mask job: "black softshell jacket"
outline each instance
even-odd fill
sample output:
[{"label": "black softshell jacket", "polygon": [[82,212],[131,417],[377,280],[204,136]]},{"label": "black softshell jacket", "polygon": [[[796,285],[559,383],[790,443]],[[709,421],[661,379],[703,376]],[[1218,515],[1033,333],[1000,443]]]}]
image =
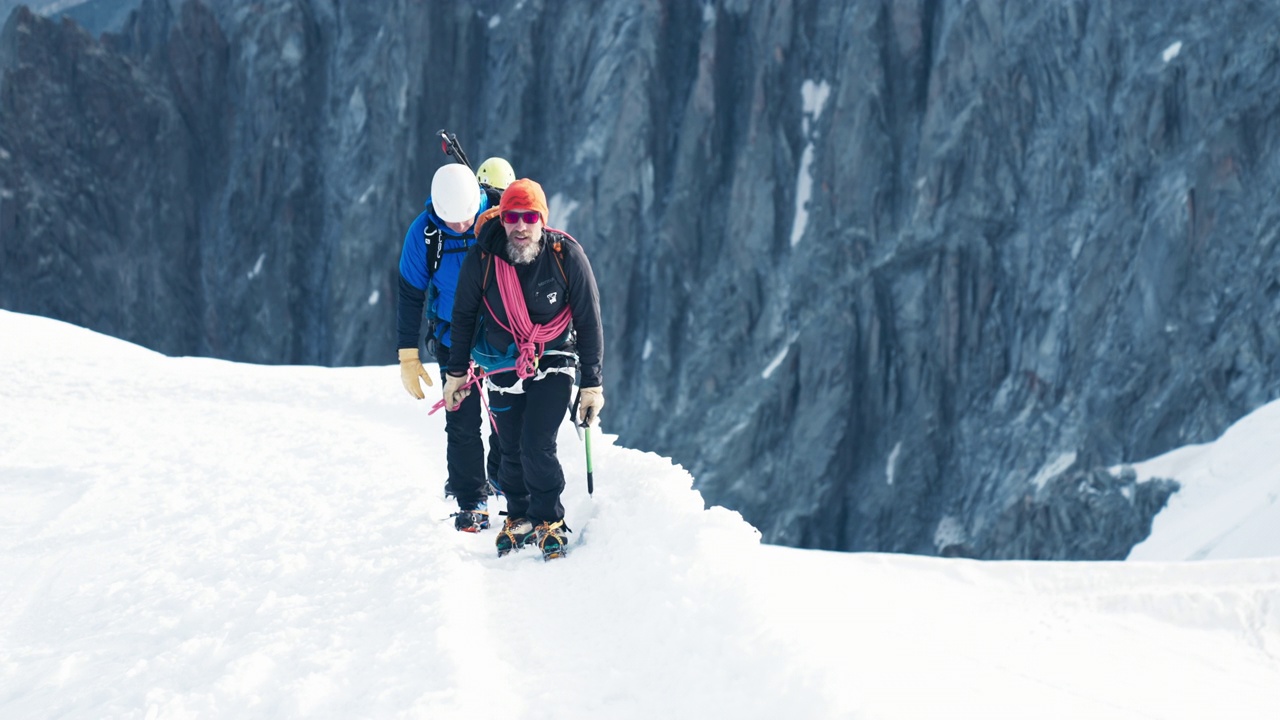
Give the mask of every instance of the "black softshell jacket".
[{"label": "black softshell jacket", "polygon": [[[583,388],[602,386],[603,339],[598,289],[590,264],[581,246],[564,232],[544,228],[541,253],[529,265],[513,265],[519,278],[530,319],[535,324],[549,323],[568,302],[573,323],[563,336],[546,344],[545,350],[577,351]],[[513,336],[498,325],[490,314],[490,307],[502,325],[510,326],[500,293],[492,256],[507,259],[507,237],[501,222],[496,218],[484,223],[476,244],[468,253],[460,271],[452,318],[453,341],[447,368],[450,374],[461,375],[467,372],[479,317],[484,317],[483,327],[487,340],[494,348],[505,349],[514,342]],[[557,254],[552,247],[559,240],[562,251]],[[472,342],[462,343],[461,338],[473,338]],[[489,306],[481,299],[482,289]],[[572,341],[576,330],[576,349]]]}]

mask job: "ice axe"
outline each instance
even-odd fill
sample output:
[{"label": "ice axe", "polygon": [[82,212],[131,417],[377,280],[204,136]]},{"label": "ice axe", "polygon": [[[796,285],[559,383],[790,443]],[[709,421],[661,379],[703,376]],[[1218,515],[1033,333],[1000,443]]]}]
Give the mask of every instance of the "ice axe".
[{"label": "ice axe", "polygon": [[593,468],[591,448],[591,422],[594,418],[594,412],[580,424],[576,419],[578,414],[580,395],[580,389],[578,394],[575,398],[571,411],[571,419],[580,440],[585,442],[588,496],[593,496],[594,483],[593,478]]}]

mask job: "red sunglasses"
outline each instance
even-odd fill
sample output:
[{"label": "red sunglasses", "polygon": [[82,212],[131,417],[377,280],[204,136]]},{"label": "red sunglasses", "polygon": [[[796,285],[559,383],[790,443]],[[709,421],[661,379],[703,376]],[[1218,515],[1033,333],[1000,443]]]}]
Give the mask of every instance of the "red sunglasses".
[{"label": "red sunglasses", "polygon": [[502,214],[502,221],[507,224],[515,224],[521,220],[526,224],[533,224],[537,223],[541,220],[541,216],[539,212],[533,211],[517,212],[519,211],[504,211]]}]

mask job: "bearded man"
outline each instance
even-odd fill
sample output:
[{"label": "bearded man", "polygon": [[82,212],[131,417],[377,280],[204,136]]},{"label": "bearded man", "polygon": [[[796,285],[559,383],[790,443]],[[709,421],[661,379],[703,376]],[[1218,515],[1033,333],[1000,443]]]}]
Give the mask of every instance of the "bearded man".
[{"label": "bearded man", "polygon": [[584,250],[569,234],[547,227],[547,200],[540,185],[528,178],[514,181],[505,189],[499,207],[479,216],[476,246],[470,250],[460,271],[453,311],[453,338],[474,338],[472,343],[455,342],[450,350],[444,393],[446,407],[453,411],[469,394],[474,346],[498,349],[509,363],[488,366],[483,380],[500,440],[502,456],[498,479],[507,501],[508,515],[496,543],[499,557],[534,541],[548,560],[567,552],[567,529],[561,497],[566,481],[557,454],[557,433],[571,402],[575,376],[580,375],[579,420],[588,425],[603,407],[602,378],[603,340],[597,283]]}]

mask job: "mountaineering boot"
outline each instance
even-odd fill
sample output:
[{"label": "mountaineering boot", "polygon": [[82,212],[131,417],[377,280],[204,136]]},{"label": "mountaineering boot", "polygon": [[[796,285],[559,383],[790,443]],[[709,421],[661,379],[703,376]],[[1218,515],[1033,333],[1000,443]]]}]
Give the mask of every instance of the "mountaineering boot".
[{"label": "mountaineering boot", "polygon": [[490,527],[486,501],[481,501],[474,509],[461,509],[452,515],[455,519],[455,529],[464,532],[477,533]]},{"label": "mountaineering boot", "polygon": [[542,553],[544,561],[548,561],[552,559],[562,557],[567,554],[567,535],[570,531],[562,519],[553,523],[544,522],[538,525],[534,532],[535,540]]},{"label": "mountaineering boot", "polygon": [[524,546],[534,533],[534,529],[530,521],[524,518],[514,518],[508,517],[504,522],[504,526],[498,533],[496,544],[498,556],[501,557]]}]

